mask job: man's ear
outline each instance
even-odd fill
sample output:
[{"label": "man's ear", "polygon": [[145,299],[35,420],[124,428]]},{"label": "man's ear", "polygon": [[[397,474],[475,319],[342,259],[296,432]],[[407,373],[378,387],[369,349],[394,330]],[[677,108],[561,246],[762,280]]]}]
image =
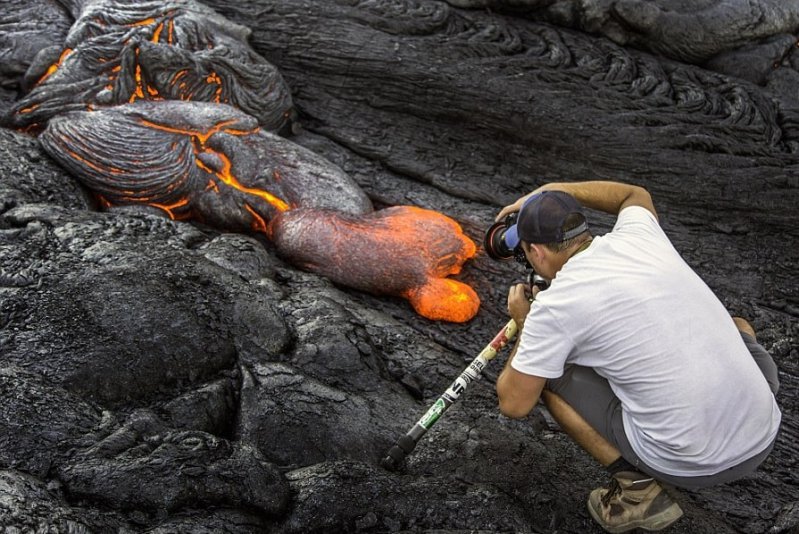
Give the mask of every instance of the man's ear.
[{"label": "man's ear", "polygon": [[543,254],[544,250],[543,245],[538,244],[534,244],[530,243],[529,246],[531,252],[536,259],[540,261],[542,258],[543,260]]}]

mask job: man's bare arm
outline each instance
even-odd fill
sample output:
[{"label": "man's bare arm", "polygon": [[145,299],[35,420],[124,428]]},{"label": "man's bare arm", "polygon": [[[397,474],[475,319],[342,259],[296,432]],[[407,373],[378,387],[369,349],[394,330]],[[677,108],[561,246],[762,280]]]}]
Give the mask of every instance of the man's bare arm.
[{"label": "man's bare arm", "polygon": [[570,194],[584,206],[596,210],[615,215],[628,206],[641,206],[657,216],[651,196],[647,190],[642,187],[620,182],[608,181],[588,181],[584,182],[554,183],[545,184],[529,194],[522,197],[512,204],[504,207],[496,218],[499,220],[508,214],[519,210],[526,200],[531,196],[543,191],[554,190],[562,191]]},{"label": "man's bare arm", "polygon": [[[524,417],[531,411],[538,401],[547,379],[522,373],[514,369],[511,365],[519,346],[526,316],[530,308],[530,303],[525,294],[525,287],[522,283],[510,287],[508,299],[508,313],[516,321],[519,331],[516,343],[496,383],[496,389],[501,413],[507,417],[516,418]],[[535,293],[539,292],[534,289]]]},{"label": "man's bare arm", "polygon": [[521,418],[527,416],[537,403],[546,383],[545,378],[524,374],[514,369],[511,364],[519,345],[518,340],[496,382],[496,390],[498,398],[500,412],[504,415],[511,418]]}]

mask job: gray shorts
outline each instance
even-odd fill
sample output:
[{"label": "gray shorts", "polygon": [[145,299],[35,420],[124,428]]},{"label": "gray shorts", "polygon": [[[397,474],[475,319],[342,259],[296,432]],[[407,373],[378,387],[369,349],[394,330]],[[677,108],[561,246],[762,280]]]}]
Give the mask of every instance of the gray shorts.
[{"label": "gray shorts", "polygon": [[[682,477],[662,473],[646,465],[633,450],[626,436],[622,419],[622,410],[620,402],[611,389],[609,383],[591,368],[575,365],[568,365],[564,371],[564,376],[547,381],[547,388],[559,396],[576,411],[596,430],[607,440],[618,449],[623,457],[642,472],[646,473],[663,482],[687,489],[697,489],[729,482],[751,473],[762,463],[774,447],[773,441],[766,450],[747,460],[722,472],[713,475],[690,477]],[[747,347],[766,378],[773,393],[777,392],[779,385],[777,368],[770,354],[751,335],[741,332],[742,337]]]}]

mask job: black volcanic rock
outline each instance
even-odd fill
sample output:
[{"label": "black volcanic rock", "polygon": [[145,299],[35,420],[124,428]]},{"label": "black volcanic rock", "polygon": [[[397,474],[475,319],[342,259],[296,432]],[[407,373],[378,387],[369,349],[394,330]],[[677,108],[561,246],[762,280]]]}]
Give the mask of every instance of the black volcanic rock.
[{"label": "black volcanic rock", "polygon": [[[203,381],[234,365],[238,345],[254,338],[259,347],[278,352],[286,341],[285,327],[257,286],[249,284],[187,248],[196,240],[204,240],[203,234],[193,228],[156,217],[109,216],[84,212],[69,212],[42,204],[15,208],[3,214],[6,240],[16,253],[3,256],[3,271],[18,287],[3,303],[10,311],[4,331],[2,360],[39,373],[72,391],[100,401],[115,404],[157,397]],[[254,321],[259,330],[248,328]],[[149,250],[144,257],[136,251]]]},{"label": "black volcanic rock", "polygon": [[[541,409],[519,422],[498,415],[493,383],[506,358],[501,354],[420,442],[398,474],[377,467],[382,452],[409,428],[506,321],[506,287],[524,276],[519,267],[490,260],[481,252],[459,274],[482,298],[479,314],[467,324],[442,324],[420,318],[403,300],[351,290],[285,264],[264,239],[166,219],[145,211],[98,212],[79,185],[25,134],[0,129],[0,432],[0,530],[70,532],[346,532],[429,531],[600,532],[584,508],[589,490],[606,483],[606,475]],[[748,317],[780,367],[782,427],[774,452],[756,473],[735,483],[677,495],[686,515],[669,532],[796,532],[799,527],[799,401],[799,248],[799,117],[793,4],[763,1],[744,4],[723,1],[679,2],[667,11],[664,2],[533,2],[538,8],[518,10],[524,2],[503,2],[506,10],[462,9],[430,0],[211,2],[207,4],[232,22],[252,30],[248,45],[277,68],[289,87],[298,114],[290,140],[331,161],[356,182],[376,209],[407,204],[443,212],[457,220],[477,243],[501,206],[548,180],[617,179],[645,186],[652,192],[664,229],[685,259],[704,278],[731,312]],[[22,67],[33,61],[17,17],[16,27],[0,26],[0,48],[14,63],[0,69],[0,111],[12,109]],[[31,25],[31,43],[62,45],[63,27],[42,9],[42,20]],[[608,231],[612,218],[591,212],[588,217],[595,233]],[[9,13],[35,13],[39,2],[16,3]],[[65,8],[77,18],[84,3],[70,0]]]},{"label": "black volcanic rock", "polygon": [[[18,128],[42,128],[51,117],[68,110],[81,110],[97,106],[118,105],[143,99],[192,100],[232,104],[253,116],[267,129],[278,130],[291,118],[291,96],[277,69],[247,45],[249,29],[222,17],[201,3],[190,0],[167,0],[160,2],[131,2],[111,0],[82,0],[75,2],[63,2],[75,20],[60,46],[50,46],[38,51],[25,72],[21,85],[26,93],[3,118],[4,122]],[[11,15],[7,30],[0,33],[0,37],[10,37],[12,48],[24,49],[26,44],[19,34],[28,33],[29,39],[40,37],[34,25],[21,20],[23,14],[35,19],[38,11],[16,8]],[[24,65],[31,51],[19,58],[11,56],[20,67]],[[41,10],[42,19],[50,14],[51,8]]]},{"label": "black volcanic rock", "polygon": [[3,212],[19,204],[36,203],[45,203],[69,209],[87,209],[92,205],[88,195],[84,192],[78,182],[64,173],[63,169],[48,157],[36,139],[7,129],[0,129],[0,189]]},{"label": "black volcanic rock", "polygon": [[104,426],[108,426],[111,415],[59,388],[53,387],[39,376],[13,367],[5,366],[0,368],[0,403],[4,407],[0,416],[0,468],[20,470],[40,478],[46,478],[50,472],[67,458],[71,450],[83,444],[92,443],[91,434],[100,432]]},{"label": "black volcanic rock", "polygon": [[165,514],[183,508],[202,508],[208,506],[228,506],[256,509],[260,514],[279,515],[285,511],[289,500],[288,485],[276,467],[268,463],[250,445],[231,442],[200,431],[172,431],[160,425],[159,421],[145,411],[133,415],[128,423],[98,443],[76,455],[72,460],[59,468],[58,474],[71,498],[100,503],[113,509],[129,511],[145,511],[155,514]]},{"label": "black volcanic rock", "polygon": [[3,2],[3,9],[0,15],[0,86],[17,87],[22,77],[34,61],[43,61],[45,69],[60,56],[61,46],[73,22],[69,14],[60,3],[54,0],[46,0],[33,2],[21,0],[8,0]]},{"label": "black volcanic rock", "polygon": [[58,492],[34,476],[15,470],[0,470],[0,528],[5,532],[56,532],[60,533],[121,532],[134,532],[134,527],[119,514],[99,511],[94,509],[71,506],[58,496]]},{"label": "black volcanic rock", "polygon": [[[348,461],[340,461],[320,464],[291,472],[287,475],[296,494],[295,514],[277,531],[286,533],[314,531],[423,531],[444,523],[452,531],[519,532],[531,531],[524,515],[504,493],[491,486],[452,480],[444,486],[438,481],[420,478],[410,483],[371,465]],[[335,500],[344,498],[349,506],[338,506]]]},{"label": "black volcanic rock", "polygon": [[620,45],[637,48],[686,63],[698,64],[712,70],[739,77],[765,86],[770,73],[777,71],[797,71],[790,58],[795,55],[799,17],[799,8],[794,3],[769,0],[742,2],[735,0],[694,0],[688,1],[658,0],[564,0],[552,1],[530,0],[446,0],[452,5],[467,8],[488,8],[558,25],[577,29],[607,38]]}]

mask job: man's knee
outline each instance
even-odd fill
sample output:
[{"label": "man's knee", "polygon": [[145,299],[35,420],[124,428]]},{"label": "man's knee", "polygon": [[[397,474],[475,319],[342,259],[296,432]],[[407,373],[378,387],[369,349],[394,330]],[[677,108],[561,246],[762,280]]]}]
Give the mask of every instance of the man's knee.
[{"label": "man's knee", "polygon": [[548,379],[545,386],[545,390],[549,390],[566,401],[566,402],[575,407],[584,403],[587,397],[599,403],[602,399],[610,399],[614,397],[607,380],[599,376],[594,369],[578,365],[566,365],[562,376],[555,379]]},{"label": "man's knee", "polygon": [[745,319],[741,317],[732,317],[734,322],[739,331],[746,333],[756,339],[755,331],[751,324]]},{"label": "man's knee", "polygon": [[570,390],[574,379],[575,368],[579,368],[579,366],[571,365],[566,365],[564,368],[564,373],[560,377],[552,379],[547,379],[545,386],[545,391],[549,390],[562,397],[566,392]]},{"label": "man's knee", "polygon": [[779,373],[775,362],[770,354],[762,345],[757,342],[754,330],[750,323],[744,319],[739,317],[732,317],[741,334],[747,334],[752,339],[743,338],[745,344],[762,373],[766,379],[773,394],[777,394],[779,387]]}]

